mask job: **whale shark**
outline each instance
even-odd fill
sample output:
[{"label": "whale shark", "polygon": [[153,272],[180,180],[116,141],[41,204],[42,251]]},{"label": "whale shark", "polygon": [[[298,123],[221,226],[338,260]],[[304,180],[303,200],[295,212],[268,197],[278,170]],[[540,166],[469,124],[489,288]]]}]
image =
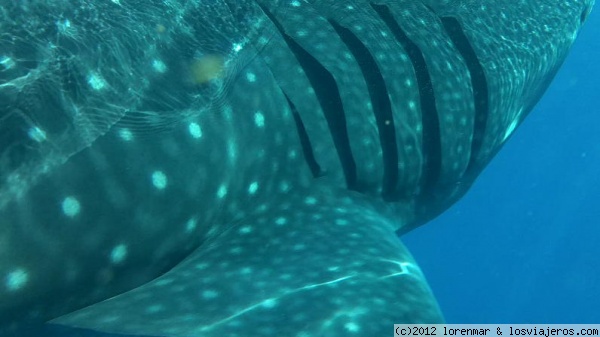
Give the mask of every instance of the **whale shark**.
[{"label": "whale shark", "polygon": [[433,219],[461,198],[539,100],[563,62],[593,6],[593,0],[334,0],[135,0],[5,1],[0,1],[0,335],[19,335],[23,326],[61,327],[61,336],[78,333],[159,336],[379,336],[391,333],[394,323],[442,323],[444,317],[416,261],[400,240],[401,235]]}]

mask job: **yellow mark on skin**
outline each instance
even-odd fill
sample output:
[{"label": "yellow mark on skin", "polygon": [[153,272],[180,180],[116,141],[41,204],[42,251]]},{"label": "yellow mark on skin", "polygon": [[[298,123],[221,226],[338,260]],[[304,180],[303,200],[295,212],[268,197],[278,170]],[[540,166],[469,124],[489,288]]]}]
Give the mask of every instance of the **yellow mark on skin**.
[{"label": "yellow mark on skin", "polygon": [[166,32],[166,28],[162,23],[161,25],[160,23],[155,26],[155,31],[160,34],[164,33]]},{"label": "yellow mark on skin", "polygon": [[203,84],[213,80],[218,79],[222,77],[225,64],[225,61],[223,57],[216,55],[207,55],[200,58],[194,59],[191,65],[191,70],[192,80],[197,84]]}]

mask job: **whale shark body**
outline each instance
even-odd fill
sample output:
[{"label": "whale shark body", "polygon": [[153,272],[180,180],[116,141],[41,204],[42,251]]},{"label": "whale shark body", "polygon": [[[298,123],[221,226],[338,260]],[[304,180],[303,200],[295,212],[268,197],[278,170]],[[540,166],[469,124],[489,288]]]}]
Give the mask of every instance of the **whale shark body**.
[{"label": "whale shark body", "polygon": [[491,2],[476,0],[220,0],[210,1],[158,0],[0,1],[0,334],[14,333],[23,325],[43,322],[110,333],[161,336],[380,336],[390,333],[394,323],[443,323],[443,317],[420,269],[397,236],[431,220],[459,199],[536,103],[557,72],[594,2],[590,0],[500,0]]}]

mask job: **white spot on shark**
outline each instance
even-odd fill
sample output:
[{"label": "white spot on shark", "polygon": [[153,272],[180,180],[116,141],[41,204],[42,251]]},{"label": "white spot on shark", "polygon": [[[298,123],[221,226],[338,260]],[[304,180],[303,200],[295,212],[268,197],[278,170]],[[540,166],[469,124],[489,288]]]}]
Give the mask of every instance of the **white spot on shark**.
[{"label": "white spot on shark", "polygon": [[0,65],[2,65],[4,69],[2,70],[5,70],[13,68],[16,64],[13,59],[9,57],[4,55],[5,56],[0,56]]},{"label": "white spot on shark", "polygon": [[220,199],[222,199],[227,195],[228,191],[227,187],[225,185],[221,185],[218,190],[217,193],[217,197]]},{"label": "white spot on shark", "polygon": [[260,128],[263,128],[265,125],[265,119],[264,115],[260,112],[256,112],[254,116],[254,121],[256,126]]},{"label": "white spot on shark", "polygon": [[125,141],[129,141],[133,140],[133,135],[131,131],[130,130],[126,128],[121,128],[118,133],[120,138]]},{"label": "white spot on shark", "polygon": [[301,243],[297,243],[299,244],[296,244],[292,246],[292,250],[297,251],[301,251],[306,249],[306,245]]},{"label": "white spot on shark", "polygon": [[189,219],[186,223],[186,232],[189,233],[196,229],[197,225],[197,220],[192,218],[193,219]]},{"label": "white spot on shark", "polygon": [[258,189],[259,186],[257,182],[253,182],[249,185],[248,189],[248,193],[252,195],[256,193]]},{"label": "white spot on shark", "polygon": [[164,306],[160,305],[152,305],[146,308],[146,312],[152,314],[152,313],[156,313],[164,310]]},{"label": "white spot on shark", "polygon": [[335,224],[339,226],[343,226],[348,225],[348,221],[345,219],[336,219],[335,222]]},{"label": "white spot on shark", "polygon": [[40,143],[46,140],[47,139],[46,132],[41,129],[38,127],[32,127],[28,132],[28,136],[35,141]]},{"label": "white spot on shark", "polygon": [[279,190],[284,193],[289,191],[290,187],[290,186],[288,182],[284,180],[279,185]]},{"label": "white spot on shark", "polygon": [[69,196],[64,199],[62,203],[62,210],[65,215],[72,218],[76,216],[80,212],[81,208],[81,206],[79,202],[75,197]]},{"label": "white spot on shark", "polygon": [[8,291],[16,291],[21,289],[25,286],[28,281],[29,277],[27,271],[21,268],[18,268],[8,273],[5,279],[5,286]]},{"label": "white spot on shark", "polygon": [[246,74],[246,78],[248,82],[253,83],[256,81],[256,76],[255,74],[251,72],[247,72]]},{"label": "white spot on shark", "polygon": [[58,20],[56,21],[56,25],[58,29],[61,34],[69,34],[69,30],[70,32],[73,28],[71,23],[69,19],[66,19],[62,20]]},{"label": "white spot on shark", "polygon": [[266,300],[265,299],[262,303],[261,301],[261,306],[265,308],[273,308],[277,306],[277,302],[275,299],[271,298],[270,298]]},{"label": "white spot on shark", "polygon": [[360,326],[354,322],[349,322],[345,324],[344,323],[344,328],[349,332],[355,333],[360,331]]},{"label": "white spot on shark", "polygon": [[203,134],[200,125],[194,122],[193,122],[188,125],[188,130],[192,137],[196,139],[197,139],[201,138]]},{"label": "white spot on shark", "polygon": [[230,140],[228,143],[228,155],[231,161],[234,161],[237,157],[237,147],[234,141]]},{"label": "white spot on shark", "polygon": [[239,52],[243,49],[243,45],[239,43],[235,43],[232,48],[235,53]]},{"label": "white spot on shark", "polygon": [[207,289],[202,292],[202,297],[205,299],[213,299],[218,297],[219,295],[220,294],[216,291],[211,289]]},{"label": "white spot on shark", "polygon": [[244,275],[248,275],[252,273],[253,271],[251,267],[245,267],[241,269],[240,270],[240,274]]},{"label": "white spot on shark", "polygon": [[155,188],[162,190],[166,188],[167,184],[167,176],[161,171],[154,171],[152,174],[152,182]]},{"label": "white spot on shark", "polygon": [[250,226],[245,226],[241,227],[238,231],[240,234],[248,234],[252,232],[253,230],[254,229]]},{"label": "white spot on shark", "polygon": [[314,205],[318,202],[317,201],[314,197],[308,196],[310,197],[306,197],[304,201],[306,203],[304,204],[310,205]]},{"label": "white spot on shark", "polygon": [[158,59],[154,59],[152,63],[152,66],[155,71],[159,73],[165,73],[167,69],[166,65],[163,61]]},{"label": "white spot on shark", "polygon": [[200,262],[202,263],[197,263],[194,267],[195,269],[200,270],[204,270],[209,267],[209,264],[205,262]]},{"label": "white spot on shark", "polygon": [[124,261],[127,255],[127,246],[123,244],[119,244],[113,248],[110,254],[110,259],[113,264],[118,264]]},{"label": "white spot on shark", "polygon": [[94,90],[101,90],[105,88],[107,84],[103,77],[95,72],[91,72],[87,77],[87,82],[90,87]]}]

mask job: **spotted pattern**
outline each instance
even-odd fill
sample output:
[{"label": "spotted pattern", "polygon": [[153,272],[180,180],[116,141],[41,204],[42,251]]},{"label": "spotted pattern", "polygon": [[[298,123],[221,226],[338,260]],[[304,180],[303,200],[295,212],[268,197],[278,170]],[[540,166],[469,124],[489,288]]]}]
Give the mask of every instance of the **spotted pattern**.
[{"label": "spotted pattern", "polygon": [[37,142],[42,142],[46,140],[47,138],[46,132],[41,129],[38,127],[32,127],[28,132],[29,137]]},{"label": "spotted pattern", "polygon": [[219,199],[222,199],[227,195],[228,191],[226,186],[224,185],[220,185],[218,189],[216,194]]},{"label": "spotted pattern", "polygon": [[188,129],[191,136],[196,139],[202,138],[202,131],[201,127],[197,123],[193,122],[188,125]]},{"label": "spotted pattern", "polygon": [[28,274],[26,270],[19,268],[10,272],[6,275],[5,282],[5,286],[8,291],[12,292],[20,290],[25,287],[28,281]]},{"label": "spotted pattern", "polygon": [[152,183],[154,187],[160,190],[166,189],[168,180],[166,174],[161,171],[154,171],[152,174]]},{"label": "spotted pattern", "polygon": [[[272,78],[261,74],[270,73],[264,64],[257,63],[244,69],[256,75],[255,81],[239,81],[231,85],[227,102],[201,114],[194,112],[185,120],[164,128],[157,119],[146,125],[144,119],[124,119],[87,149],[48,173],[47,177],[29,189],[24,198],[1,209],[3,223],[24,227],[46,238],[42,241],[33,240],[3,242],[2,251],[11,251],[17,258],[9,262],[0,259],[0,270],[4,284],[0,292],[18,288],[27,295],[18,298],[19,303],[43,303],[44,312],[29,311],[29,306],[23,305],[13,313],[0,312],[0,331],[5,326],[3,322],[29,317],[36,320],[54,318],[80,307],[108,298],[139,285],[140,280],[153,280],[168,266],[173,266],[201,244],[227,230],[250,210],[263,208],[274,195],[309,186],[312,178],[300,155],[288,156],[289,151],[298,147],[292,115]],[[145,61],[147,66],[159,58],[167,66],[158,78],[159,68],[148,72],[148,79],[165,79],[161,86],[168,91],[146,97],[149,103],[167,97],[159,95],[197,95],[196,88],[190,92],[185,77],[174,81],[170,72],[174,69],[168,50],[160,50],[161,57]],[[43,275],[33,277],[39,270],[34,267],[24,275],[12,272],[25,266],[44,266]],[[107,86],[99,92],[106,92],[118,79],[105,76]],[[73,299],[66,302],[58,294],[70,293]],[[157,303],[148,312],[162,312],[161,305]],[[32,214],[44,214],[42,222],[32,219]],[[244,253],[239,246],[232,246],[232,254]],[[257,95],[246,94],[261,87]],[[247,274],[253,269],[249,267],[242,271]],[[73,289],[72,284],[86,285]],[[264,175],[271,176],[271,180],[263,180]],[[174,50],[183,47],[173,44]],[[285,180],[285,189],[279,186]]]},{"label": "spotted pattern", "polygon": [[[386,335],[394,322],[438,322],[443,319],[416,264],[393,233],[414,228],[455,202],[528,113],[564,57],[592,3],[587,0],[552,3],[540,0],[496,2],[498,6],[481,5],[455,6],[456,1],[423,0],[379,1],[238,1],[234,7],[223,1],[191,2],[182,0],[137,2],[76,0],[45,2],[36,8],[34,21],[27,3],[7,7],[0,16],[6,43],[0,57],[0,97],[8,100],[11,111],[1,110],[0,136],[5,147],[0,155],[0,278],[0,335],[20,320],[47,321],[105,299],[112,299],[66,317],[59,322],[116,332],[172,336],[292,335],[302,329],[305,336]],[[374,81],[388,95],[376,95],[368,70],[381,74]],[[381,100],[390,102],[388,114],[381,114]],[[385,187],[394,192],[382,205]],[[212,64],[197,64],[209,54]]]},{"label": "spotted pattern", "polygon": [[127,246],[123,244],[119,244],[113,248],[110,254],[110,259],[113,264],[119,264],[123,262],[126,259],[127,255]]},{"label": "spotted pattern", "polygon": [[[359,196],[348,197],[329,192],[312,190],[309,198],[315,203],[305,204],[305,197],[290,195],[262,211],[248,215],[234,231],[227,231],[191,255],[189,259],[158,279],[136,290],[59,319],[60,323],[88,326],[110,323],[118,332],[178,336],[202,335],[207,336],[271,336],[275,334],[293,336],[301,329],[307,336],[316,335],[340,336],[341,332],[369,336],[385,335],[389,328],[384,322],[402,321],[409,318],[424,323],[441,321],[441,315],[418,267],[394,234],[395,224],[383,216],[383,209],[374,208],[371,202]],[[244,295],[234,302],[228,297],[231,292]],[[285,218],[287,226],[272,226]],[[388,310],[386,303],[397,303],[394,310]],[[333,222],[344,222],[346,227],[338,227]],[[199,274],[187,272],[194,269],[203,271]],[[278,320],[270,320],[272,314],[277,314]],[[173,282],[178,287],[165,288]],[[160,303],[162,311],[153,310]],[[319,221],[312,220],[314,215],[319,215]],[[243,332],[234,328],[244,326]]]},{"label": "spotted pattern", "polygon": [[81,206],[79,202],[75,197],[70,196],[65,198],[62,202],[62,210],[64,214],[68,217],[74,217],[79,214],[81,210]]},{"label": "spotted pattern", "polygon": [[265,121],[264,115],[260,112],[256,112],[258,113],[255,113],[254,118],[255,125],[260,128],[264,127]]},{"label": "spotted pattern", "polygon": [[248,193],[252,195],[257,193],[256,192],[258,191],[259,187],[259,186],[258,182],[253,182],[249,185],[248,189]]},{"label": "spotted pattern", "polygon": [[120,138],[125,141],[129,141],[133,140],[133,134],[130,129],[124,128],[123,128],[118,131],[118,133]]}]

